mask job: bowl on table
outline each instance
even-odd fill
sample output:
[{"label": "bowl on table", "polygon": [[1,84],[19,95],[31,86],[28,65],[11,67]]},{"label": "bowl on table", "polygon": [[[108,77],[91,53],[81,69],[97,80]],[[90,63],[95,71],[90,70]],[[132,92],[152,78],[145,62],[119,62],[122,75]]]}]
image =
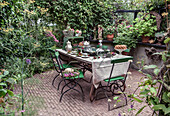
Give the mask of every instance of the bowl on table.
[{"label": "bowl on table", "polygon": [[76,55],[77,53],[77,51],[72,51],[71,54]]},{"label": "bowl on table", "polygon": [[88,53],[82,53],[82,56],[87,57],[88,57]]}]

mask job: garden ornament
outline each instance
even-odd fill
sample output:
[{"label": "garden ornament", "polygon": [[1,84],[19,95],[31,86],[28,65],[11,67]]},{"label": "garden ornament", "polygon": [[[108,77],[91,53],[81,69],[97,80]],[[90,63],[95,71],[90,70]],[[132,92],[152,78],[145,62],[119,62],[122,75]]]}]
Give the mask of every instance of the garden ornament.
[{"label": "garden ornament", "polygon": [[102,32],[103,30],[101,25],[98,25],[98,39],[100,40],[104,39],[102,37]]},{"label": "garden ornament", "polygon": [[69,41],[68,40],[66,47],[65,48],[67,52],[71,52],[72,48],[71,42]]}]

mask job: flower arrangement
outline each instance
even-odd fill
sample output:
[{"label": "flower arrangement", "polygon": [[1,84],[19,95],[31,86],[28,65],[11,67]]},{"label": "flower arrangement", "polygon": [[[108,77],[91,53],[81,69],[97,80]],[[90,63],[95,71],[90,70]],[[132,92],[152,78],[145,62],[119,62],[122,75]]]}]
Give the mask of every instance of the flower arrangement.
[{"label": "flower arrangement", "polygon": [[128,25],[127,26],[126,21],[124,21],[116,27],[117,35],[118,36],[124,36],[133,37],[134,33],[133,26],[132,25]]},{"label": "flower arrangement", "polygon": [[76,33],[81,33],[81,31],[80,30],[76,30],[75,34]]},{"label": "flower arrangement", "polygon": [[74,36],[81,36],[82,32],[82,31],[77,29],[75,32],[77,34]]},{"label": "flower arrangement", "polygon": [[65,37],[73,37],[74,33],[75,30],[70,27],[70,25],[69,23],[64,31],[63,29],[63,33]]},{"label": "flower arrangement", "polygon": [[75,30],[71,28],[68,30],[74,32]]},{"label": "flower arrangement", "polygon": [[115,27],[113,26],[106,26],[108,27],[104,28],[105,34],[107,35],[110,34],[108,35],[114,34],[115,30]]},{"label": "flower arrangement", "polygon": [[63,73],[62,73],[65,78],[67,78],[74,79],[77,75],[78,77],[80,73],[78,73],[80,72],[72,68],[68,68],[64,70]]}]

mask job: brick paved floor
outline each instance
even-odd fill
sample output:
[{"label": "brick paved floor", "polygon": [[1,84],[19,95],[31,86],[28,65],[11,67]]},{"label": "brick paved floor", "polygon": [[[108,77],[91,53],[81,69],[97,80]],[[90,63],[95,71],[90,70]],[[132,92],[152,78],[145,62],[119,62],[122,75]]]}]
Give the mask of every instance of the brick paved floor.
[{"label": "brick paved floor", "polygon": [[[81,81],[85,94],[85,102],[82,101],[81,96],[80,96],[74,91],[68,93],[64,95],[64,96],[61,103],[59,101],[60,95],[60,90],[58,91],[51,85],[52,81],[53,78],[57,75],[57,71],[49,71],[41,74],[37,74],[32,78],[26,79],[24,83],[24,94],[28,96],[25,97],[26,103],[25,107],[27,115],[44,116],[118,116],[119,112],[122,116],[124,112],[126,116],[134,116],[135,114],[144,104],[135,103],[134,108],[139,109],[132,112],[127,112],[131,105],[131,101],[130,103],[129,101],[127,106],[109,111],[107,109],[107,100],[105,99],[95,101],[91,103],[89,99],[89,94],[91,85],[83,81]],[[137,82],[140,81],[140,77],[144,76],[135,70],[131,70],[132,74],[130,78],[129,76],[126,82],[127,87],[125,92],[130,93],[134,91],[138,84]],[[142,113],[138,116],[151,116],[152,112],[149,108],[145,108],[145,110],[141,112]],[[19,86],[15,88],[15,93],[20,93],[20,89]],[[85,79],[86,78],[90,77],[91,73],[86,73]],[[56,81],[55,85],[57,85],[60,79],[59,77]]]}]

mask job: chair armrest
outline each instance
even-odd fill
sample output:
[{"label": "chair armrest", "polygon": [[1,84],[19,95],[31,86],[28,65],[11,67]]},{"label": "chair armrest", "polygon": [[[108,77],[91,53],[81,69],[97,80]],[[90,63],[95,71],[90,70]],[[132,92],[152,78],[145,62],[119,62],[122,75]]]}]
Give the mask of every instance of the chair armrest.
[{"label": "chair armrest", "polygon": [[79,61],[71,61],[67,64],[79,63]]},{"label": "chair armrest", "polygon": [[80,62],[78,61],[71,61],[66,65],[68,66],[72,64],[78,64]]}]

